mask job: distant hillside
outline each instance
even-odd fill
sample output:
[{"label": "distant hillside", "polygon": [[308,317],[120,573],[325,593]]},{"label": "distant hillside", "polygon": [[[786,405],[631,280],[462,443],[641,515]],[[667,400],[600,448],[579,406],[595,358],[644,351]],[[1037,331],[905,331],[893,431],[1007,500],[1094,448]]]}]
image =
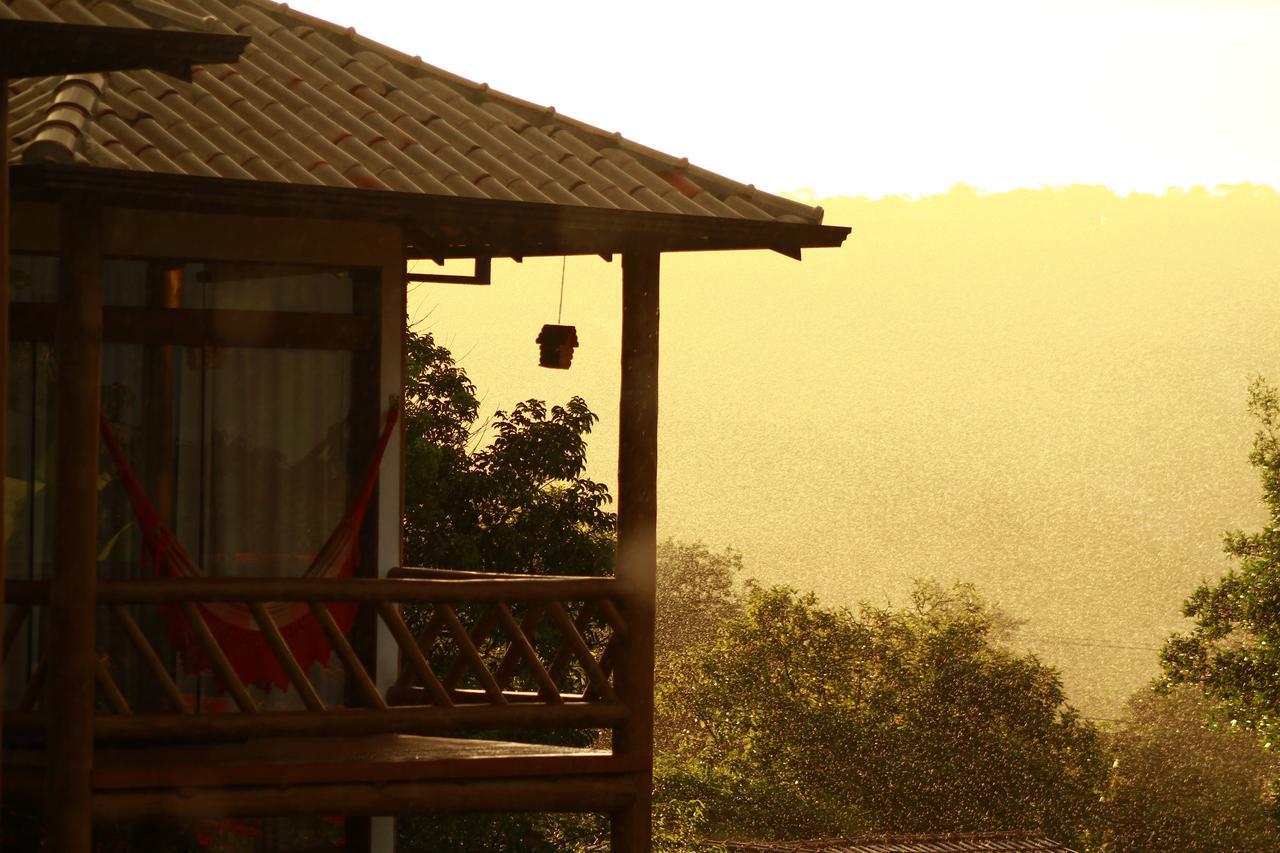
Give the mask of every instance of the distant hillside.
[{"label": "distant hillside", "polygon": [[[660,533],[742,548],[750,570],[762,578],[814,589],[830,602],[900,601],[912,576],[970,580],[1026,622],[1025,642],[1063,669],[1073,699],[1089,713],[1108,717],[1156,670],[1154,647],[1180,622],[1179,603],[1199,579],[1226,567],[1218,545],[1224,529],[1261,522],[1256,483],[1246,460],[1253,429],[1244,410],[1245,386],[1259,372],[1280,379],[1280,195],[1267,187],[1119,197],[1100,187],[1074,187],[982,195],[963,187],[927,199],[825,199],[828,223],[853,225],[854,233],[841,251],[812,251],[801,264],[767,253],[664,256]],[[538,370],[533,340],[542,322],[555,322],[561,260],[498,263],[493,287],[417,289],[410,310],[455,351],[493,409],[532,395],[556,399],[582,393],[603,417],[591,448],[593,476],[611,482],[616,466],[619,265],[574,257],[567,264],[564,321],[578,324],[582,346],[569,373]]]}]

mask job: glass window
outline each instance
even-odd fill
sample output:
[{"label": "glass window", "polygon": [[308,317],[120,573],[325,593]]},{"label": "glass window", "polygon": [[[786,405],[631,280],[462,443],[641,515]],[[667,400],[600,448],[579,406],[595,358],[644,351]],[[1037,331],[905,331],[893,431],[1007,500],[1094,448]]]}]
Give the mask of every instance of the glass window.
[{"label": "glass window", "polygon": [[[134,477],[201,571],[211,576],[299,577],[306,571],[344,514],[353,482],[368,463],[368,447],[354,450],[351,425],[354,369],[368,360],[342,349],[189,346],[108,342],[103,348],[102,406]],[[52,559],[53,518],[49,496],[54,454],[54,393],[57,385],[51,344],[18,337],[10,343],[10,380],[6,434],[4,543],[8,578],[47,580]],[[104,271],[104,298],[119,306],[181,306],[220,310],[350,312],[354,303],[351,275],[326,269],[224,264],[156,265],[134,260],[111,260]],[[98,521],[100,577],[147,577],[152,570],[140,563],[141,535],[118,472],[104,449]],[[16,297],[23,302],[49,302],[57,297],[58,258],[18,254],[14,259]],[[32,624],[9,663],[28,672],[40,626]],[[326,700],[341,701],[341,679],[330,693]],[[19,691],[7,691],[6,700],[17,701]]]},{"label": "glass window", "polygon": [[294,312],[351,313],[353,309],[353,291],[351,277],[346,270],[319,270],[315,267],[236,263],[204,263],[187,265],[181,305],[187,308]]}]

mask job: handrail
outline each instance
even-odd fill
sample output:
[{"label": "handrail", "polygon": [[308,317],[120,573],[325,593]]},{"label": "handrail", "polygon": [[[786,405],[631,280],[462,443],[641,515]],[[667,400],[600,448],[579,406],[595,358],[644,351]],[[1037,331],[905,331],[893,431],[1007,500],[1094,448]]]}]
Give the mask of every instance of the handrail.
[{"label": "handrail", "polygon": [[[237,578],[157,578],[97,581],[96,594],[104,625],[120,632],[98,651],[97,688],[103,702],[93,722],[98,739],[243,737],[301,733],[433,732],[478,728],[615,727],[629,717],[613,686],[614,666],[628,635],[627,610],[619,582],[611,577],[513,576],[399,568],[397,577],[376,579]],[[221,645],[230,640],[211,627],[228,604],[245,609],[263,635],[263,653],[278,662],[303,707],[286,710],[260,703]],[[345,700],[331,705],[322,698],[305,658],[295,657],[278,611],[299,605],[327,636],[351,683]],[[340,603],[359,608],[389,632],[401,657],[399,676],[383,695],[333,615]],[[183,641],[173,633],[184,630],[203,656],[190,665],[211,667],[239,711],[211,713],[191,706],[178,681],[196,670],[180,668],[164,650]],[[6,654],[22,630],[35,631],[32,610],[50,606],[48,581],[7,581],[6,599],[13,612],[3,641]],[[47,695],[42,662],[28,676],[22,700],[4,716],[17,728],[33,727],[55,697]],[[136,696],[116,681],[122,671],[137,672],[151,689]]]},{"label": "handrail", "polygon": [[[456,580],[479,579],[510,579],[515,578],[549,580],[577,580],[602,577],[597,575],[537,574],[448,569],[432,567],[393,567],[388,570],[386,577],[393,579],[451,579]],[[613,579],[610,575],[603,579]]]},{"label": "handrail", "polygon": [[[589,599],[621,599],[623,594],[617,581],[611,577],[584,577],[506,576],[471,579],[362,578],[354,579],[262,578],[174,578],[127,580],[99,580],[95,586],[99,603],[175,603],[194,601],[203,603],[306,602],[484,603],[514,599],[533,601]],[[6,601],[16,604],[48,604],[48,581],[5,581]]]}]

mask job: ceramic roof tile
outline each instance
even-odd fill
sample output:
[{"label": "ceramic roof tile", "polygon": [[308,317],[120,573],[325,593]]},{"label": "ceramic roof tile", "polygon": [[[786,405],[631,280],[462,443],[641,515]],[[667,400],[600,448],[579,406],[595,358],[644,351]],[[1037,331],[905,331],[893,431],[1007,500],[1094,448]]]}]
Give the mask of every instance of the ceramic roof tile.
[{"label": "ceramic roof tile", "polygon": [[108,73],[96,97],[86,98],[84,83],[52,78],[11,85],[11,156],[21,162],[81,162],[104,167],[411,192],[730,218],[820,224],[822,210],[764,193],[535,104],[494,91],[359,36],[355,32],[265,0],[0,0],[0,17],[117,26],[233,32],[252,38],[239,64],[193,68],[191,83],[148,71]]},{"label": "ceramic roof tile", "polygon": [[11,119],[10,130],[15,139],[24,139],[25,135],[39,124],[44,118],[53,98],[53,93],[64,78],[45,78],[35,81],[21,81],[33,83],[12,96],[10,102]]},{"label": "ceramic roof tile", "polygon": [[73,0],[53,0],[49,5],[51,11],[54,15],[56,20],[72,23],[96,25],[105,25],[104,21],[92,13],[80,3]]},{"label": "ceramic roof tile", "polygon": [[175,113],[144,90],[136,90],[129,98],[122,97],[118,88],[105,94],[105,102],[119,114],[129,114],[135,109],[144,110],[146,114],[159,119],[160,126],[170,128],[172,132],[172,144],[166,147],[172,149],[185,148],[207,164],[221,152],[219,146],[185,122]]},{"label": "ceramic roof tile", "polygon": [[107,110],[99,114],[96,124],[108,133],[149,170],[154,171],[179,173],[183,170],[154,144],[113,111]]},{"label": "ceramic roof tile", "polygon": [[271,167],[266,158],[254,148],[256,140],[245,135],[248,126],[214,100],[216,116],[210,115],[199,108],[196,101],[173,96],[174,90],[148,70],[119,75],[121,79],[139,87],[128,95],[154,115],[166,115],[172,123],[176,135],[189,140],[193,150],[205,149],[208,164],[221,174],[228,177],[239,173],[225,165],[227,159],[249,176],[261,180],[287,180],[284,174]]},{"label": "ceramic roof tile", "polygon": [[65,76],[54,88],[51,99],[39,122],[31,131],[32,137],[25,147],[25,159],[51,160],[57,162],[73,162],[80,145],[80,138],[86,126],[91,123],[102,94],[106,79],[103,73]]},{"label": "ceramic roof tile", "polygon": [[129,27],[146,27],[147,23],[129,10],[127,10],[120,5],[103,3],[95,11],[96,16],[100,18],[102,23],[110,26]]},{"label": "ceramic roof tile", "polygon": [[68,21],[70,20],[54,13],[47,5],[39,0],[15,0],[7,5],[13,17],[20,19],[53,22]]}]

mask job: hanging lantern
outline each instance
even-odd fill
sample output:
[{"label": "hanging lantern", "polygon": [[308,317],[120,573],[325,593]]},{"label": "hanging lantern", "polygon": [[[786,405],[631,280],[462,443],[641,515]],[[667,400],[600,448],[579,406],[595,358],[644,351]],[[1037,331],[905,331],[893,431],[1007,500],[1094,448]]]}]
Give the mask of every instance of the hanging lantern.
[{"label": "hanging lantern", "polygon": [[569,369],[572,363],[573,351],[579,344],[575,326],[567,325],[545,324],[535,341],[540,346],[540,366],[557,369]]}]

